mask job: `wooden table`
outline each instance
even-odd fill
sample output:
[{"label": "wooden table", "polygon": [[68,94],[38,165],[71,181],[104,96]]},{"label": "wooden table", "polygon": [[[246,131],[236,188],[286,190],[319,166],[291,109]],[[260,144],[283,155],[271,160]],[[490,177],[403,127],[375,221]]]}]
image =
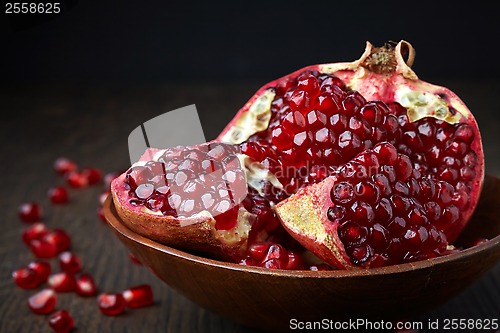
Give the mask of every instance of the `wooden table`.
[{"label": "wooden table", "polygon": [[[46,193],[50,187],[65,182],[52,171],[52,163],[59,155],[71,158],[81,166],[95,166],[106,172],[125,170],[129,162],[127,140],[129,132],[143,122],[157,115],[187,105],[196,104],[207,139],[212,139],[219,133],[235,112],[258,87],[260,83],[193,85],[159,85],[126,87],[117,85],[87,86],[63,85],[3,87],[0,91],[0,101],[2,106],[0,179],[1,183],[0,222],[2,227],[0,249],[0,332],[50,332],[46,316],[31,314],[26,305],[26,300],[34,292],[17,288],[11,278],[11,272],[35,258],[21,240],[21,232],[25,226],[16,216],[19,203],[32,200],[40,202],[44,209],[44,221],[50,227],[63,227],[72,237],[72,248],[84,261],[84,271],[93,274],[100,291],[117,292],[129,286],[145,283],[151,284],[155,295],[155,304],[147,308],[137,309],[116,317],[106,317],[99,312],[95,298],[82,298],[72,294],[59,294],[57,307],[67,309],[75,319],[78,332],[254,332],[252,330],[215,315],[197,306],[161,282],[147,268],[132,264],[124,247],[109,229],[95,214],[99,206],[98,197],[104,188],[101,184],[85,189],[70,189],[71,203],[61,206],[50,205]],[[500,120],[496,98],[500,91],[500,83],[483,81],[470,83],[440,81],[455,90],[474,112],[482,130],[487,163],[487,172],[500,176]],[[460,295],[434,311],[419,318],[409,319],[426,322],[430,319],[459,318],[500,318],[500,264]],[[53,269],[58,269],[54,259]]]}]

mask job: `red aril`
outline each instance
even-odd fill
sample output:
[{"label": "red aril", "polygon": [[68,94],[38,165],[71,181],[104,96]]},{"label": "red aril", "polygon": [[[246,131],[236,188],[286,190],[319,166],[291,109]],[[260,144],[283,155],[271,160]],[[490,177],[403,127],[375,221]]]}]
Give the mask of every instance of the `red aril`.
[{"label": "red aril", "polygon": [[69,172],[65,175],[67,184],[72,187],[75,188],[83,188],[88,186],[89,184],[88,176],[77,170]]},{"label": "red aril", "polygon": [[73,253],[68,251],[65,251],[60,253],[58,257],[59,259],[59,264],[61,271],[74,274],[74,273],[78,273],[82,268],[82,264],[81,260],[78,256]]},{"label": "red aril", "polygon": [[82,170],[81,174],[87,179],[87,184],[92,185],[98,183],[102,180],[102,173],[99,169],[91,167]]},{"label": "red aril", "polygon": [[70,172],[75,171],[77,170],[77,166],[76,163],[67,158],[63,157],[62,157],[55,159],[53,167],[57,174],[64,175]]},{"label": "red aril", "polygon": [[42,210],[39,204],[35,202],[28,202],[20,205],[18,209],[18,214],[21,220],[25,222],[31,223],[40,221],[42,217]]},{"label": "red aril", "polygon": [[153,303],[153,293],[150,285],[144,284],[132,287],[131,287],[123,291],[122,294],[126,302],[128,307],[132,308],[136,308],[143,307],[149,305]]},{"label": "red aril", "polygon": [[24,267],[14,271],[12,274],[13,279],[17,286],[23,289],[33,289],[39,286],[41,282],[40,278],[36,271],[28,267]]},{"label": "red aril", "polygon": [[74,327],[74,320],[70,314],[65,310],[59,310],[51,315],[49,318],[49,325],[55,333],[67,333],[71,331]]},{"label": "red aril", "polygon": [[32,270],[35,271],[41,283],[46,282],[48,278],[51,273],[51,266],[49,262],[39,261],[34,261],[29,263],[27,267]]},{"label": "red aril", "polygon": [[41,238],[43,239],[34,239],[30,241],[29,246],[34,255],[38,258],[52,258],[56,256],[57,256],[58,252],[56,245],[52,243],[45,240],[45,238]]},{"label": "red aril", "polygon": [[35,223],[28,227],[23,230],[22,235],[23,242],[27,245],[29,245],[31,241],[37,239],[37,240],[41,240],[49,231],[45,224],[40,222],[41,223]]},{"label": "red aril", "polygon": [[57,299],[55,291],[51,289],[43,289],[32,296],[28,300],[28,306],[33,313],[40,314],[48,314],[54,311]]},{"label": "red aril", "polygon": [[76,280],[76,293],[81,296],[86,297],[92,296],[96,295],[97,291],[97,288],[93,279],[91,275],[86,273],[82,273]]},{"label": "red aril", "polygon": [[75,290],[76,286],[76,280],[74,275],[70,273],[62,272],[61,272],[50,275],[48,279],[48,284],[54,291],[59,292],[70,292]]},{"label": "red aril", "polygon": [[42,241],[51,245],[55,248],[57,253],[60,253],[69,249],[71,244],[71,240],[69,236],[64,230],[59,228],[55,228],[43,237]]},{"label": "red aril", "polygon": [[69,199],[68,191],[64,187],[60,186],[59,186],[51,188],[48,192],[48,196],[50,200],[53,204],[60,204],[67,203]]},{"label": "red aril", "polygon": [[122,294],[118,293],[104,293],[99,295],[97,299],[98,306],[101,312],[105,315],[110,316],[114,316],[118,315],[124,311],[126,307],[126,302]]}]

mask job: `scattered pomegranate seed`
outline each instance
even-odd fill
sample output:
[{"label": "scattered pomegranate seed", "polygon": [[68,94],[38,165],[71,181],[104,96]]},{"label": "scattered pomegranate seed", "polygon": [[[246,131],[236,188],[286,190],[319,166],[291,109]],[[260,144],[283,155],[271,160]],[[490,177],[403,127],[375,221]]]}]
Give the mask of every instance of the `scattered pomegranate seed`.
[{"label": "scattered pomegranate seed", "polygon": [[79,276],[76,281],[76,293],[81,296],[86,297],[92,296],[96,295],[97,291],[97,288],[93,279],[91,275],[86,273],[84,273]]},{"label": "scattered pomegranate seed", "polygon": [[74,320],[70,314],[65,310],[59,310],[51,315],[49,319],[49,326],[57,333],[67,333],[71,331],[73,329],[74,325]]},{"label": "scattered pomegranate seed", "polygon": [[53,164],[54,169],[58,174],[63,175],[70,172],[74,171],[78,168],[77,167],[76,163],[66,158],[62,157],[55,159],[54,166]]},{"label": "scattered pomegranate seed", "polygon": [[46,282],[48,278],[51,273],[51,267],[50,263],[41,261],[34,261],[29,263],[27,267],[35,271],[39,278],[40,282]]},{"label": "scattered pomegranate seed", "polygon": [[90,167],[83,170],[81,173],[87,180],[88,184],[91,185],[95,184],[101,181],[102,177],[102,173],[99,169]]},{"label": "scattered pomegranate seed", "polygon": [[134,264],[138,265],[142,265],[142,263],[132,252],[128,252],[128,255],[130,259]]},{"label": "scattered pomegranate seed", "polygon": [[72,171],[66,174],[66,180],[68,184],[69,185],[74,188],[83,188],[88,186],[88,177],[83,174],[77,171]]},{"label": "scattered pomegranate seed", "polygon": [[48,194],[49,198],[53,204],[60,204],[67,203],[69,198],[68,192],[67,189],[61,186],[57,186],[50,189],[49,188]]},{"label": "scattered pomegranate seed", "polygon": [[25,222],[31,223],[36,222],[41,220],[42,210],[39,204],[35,202],[27,202],[29,203],[24,203],[19,206],[18,213],[21,220]]},{"label": "scattered pomegranate seed", "polygon": [[143,307],[149,305],[153,303],[153,293],[150,285],[144,284],[129,288],[123,291],[122,294],[126,302],[128,307],[133,308]]},{"label": "scattered pomegranate seed", "polygon": [[73,274],[78,272],[81,271],[82,267],[82,263],[80,258],[71,252],[67,251],[66,251],[59,253],[59,263],[61,271],[69,273],[73,273]]},{"label": "scattered pomegranate seed", "polygon": [[50,289],[43,289],[29,298],[28,301],[28,306],[31,310],[33,312],[37,314],[47,314],[51,313],[54,309],[56,304],[57,298],[54,290]]},{"label": "scattered pomegranate seed", "polygon": [[24,267],[14,271],[12,274],[13,279],[17,286],[23,289],[33,289],[39,286],[41,282],[37,272],[32,269],[28,267]]},{"label": "scattered pomegranate seed", "polygon": [[49,276],[48,281],[49,286],[55,291],[58,292],[70,292],[75,290],[76,286],[76,280],[74,275],[69,273],[63,272],[59,272],[61,273],[56,273]]},{"label": "scattered pomegranate seed", "polygon": [[37,239],[39,240],[43,238],[49,231],[45,224],[41,223],[36,223],[23,230],[22,234],[22,238],[25,244],[29,245],[32,240]]},{"label": "scattered pomegranate seed", "polygon": [[32,240],[29,244],[30,248],[34,255],[38,258],[52,258],[56,256],[57,256],[58,251],[56,246],[53,243],[47,242],[44,237],[43,239],[36,239]]},{"label": "scattered pomegranate seed", "polygon": [[121,313],[125,310],[126,302],[122,294],[116,293],[104,293],[99,296],[97,300],[99,309],[104,315],[111,316],[115,316]]},{"label": "scattered pomegranate seed", "polygon": [[68,250],[71,244],[71,240],[68,234],[62,229],[58,229],[56,228],[51,231],[46,235],[44,236],[43,240],[46,242],[55,246],[57,253],[60,253],[64,251]]}]

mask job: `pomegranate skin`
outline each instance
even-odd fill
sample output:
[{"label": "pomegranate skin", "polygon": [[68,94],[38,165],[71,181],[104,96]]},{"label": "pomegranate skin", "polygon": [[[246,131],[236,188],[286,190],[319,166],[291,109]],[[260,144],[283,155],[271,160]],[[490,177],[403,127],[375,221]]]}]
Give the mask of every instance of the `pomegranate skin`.
[{"label": "pomegranate skin", "polygon": [[[234,261],[242,257],[245,250],[250,226],[248,222],[249,214],[241,209],[238,213],[238,224],[230,230],[216,230],[216,221],[212,216],[205,214],[196,214],[190,217],[177,217],[155,213],[148,210],[143,206],[139,205],[135,206],[130,204],[125,172],[113,180],[111,184],[111,192],[117,213],[127,226],[132,230],[146,237],[170,246],[188,251],[203,253],[219,259]],[[139,161],[148,161],[162,149],[148,148]]]}]

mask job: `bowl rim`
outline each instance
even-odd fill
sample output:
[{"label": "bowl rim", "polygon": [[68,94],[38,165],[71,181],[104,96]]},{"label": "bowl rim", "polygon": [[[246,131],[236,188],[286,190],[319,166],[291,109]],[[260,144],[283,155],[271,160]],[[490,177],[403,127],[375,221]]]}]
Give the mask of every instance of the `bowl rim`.
[{"label": "bowl rim", "polygon": [[257,274],[298,278],[339,278],[352,277],[371,276],[395,274],[424,269],[448,262],[456,261],[473,256],[488,249],[496,247],[500,248],[500,234],[489,240],[481,244],[464,249],[459,252],[429,259],[377,268],[345,270],[311,271],[309,270],[293,270],[271,269],[253,266],[246,266],[235,263],[226,262],[203,257],[176,249],[160,243],[143,236],[133,231],[125,225],[117,214],[111,195],[108,195],[103,205],[104,214],[108,224],[117,232],[130,240],[177,258],[212,267],[242,272],[249,272]]}]

